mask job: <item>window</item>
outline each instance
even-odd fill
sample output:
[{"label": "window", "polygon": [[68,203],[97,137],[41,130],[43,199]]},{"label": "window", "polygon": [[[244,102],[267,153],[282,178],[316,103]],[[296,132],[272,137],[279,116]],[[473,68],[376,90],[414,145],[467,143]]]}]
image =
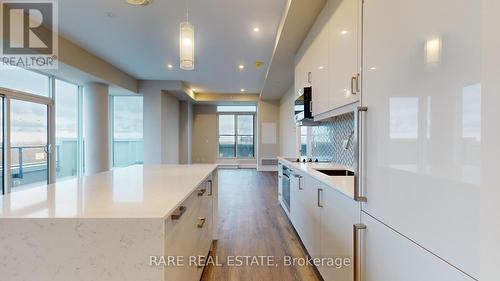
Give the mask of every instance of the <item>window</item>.
[{"label": "window", "polygon": [[79,126],[80,122],[79,114],[80,110],[80,88],[76,85],[55,79],[55,107],[56,121],[55,158],[55,170],[57,178],[66,178],[78,176],[80,154],[80,130]]},{"label": "window", "polygon": [[308,136],[308,127],[302,126],[300,128],[300,156],[302,157],[306,157],[308,156],[307,152]]},{"label": "window", "polygon": [[240,105],[238,106],[218,106],[217,109],[218,112],[232,112],[230,113],[239,112],[237,113],[246,112],[252,113],[256,112],[256,106],[254,105]]},{"label": "window", "polygon": [[143,138],[143,96],[112,96],[113,128],[113,167],[124,167],[136,164],[142,164],[144,155]]},{"label": "window", "polygon": [[219,157],[224,158],[254,158],[254,140],[255,118],[256,106],[218,106],[218,123]]},{"label": "window", "polygon": [[50,97],[50,77],[46,75],[31,71],[20,68],[16,68],[0,68],[0,87],[5,88],[13,90],[46,97]]},{"label": "window", "polygon": [[[81,99],[81,87],[59,80],[52,76],[20,68],[1,68],[0,73],[0,90],[2,97],[0,97],[0,149],[5,152],[6,157],[0,156],[1,178],[10,178],[3,187],[3,193],[17,191],[43,184],[54,182],[56,179],[77,176],[81,168],[81,119],[80,115]],[[55,137],[53,140],[49,132],[51,127],[55,129]],[[53,151],[53,157],[49,157],[49,151]],[[53,108],[56,114],[50,114]],[[0,188],[4,182],[3,179]]]}]

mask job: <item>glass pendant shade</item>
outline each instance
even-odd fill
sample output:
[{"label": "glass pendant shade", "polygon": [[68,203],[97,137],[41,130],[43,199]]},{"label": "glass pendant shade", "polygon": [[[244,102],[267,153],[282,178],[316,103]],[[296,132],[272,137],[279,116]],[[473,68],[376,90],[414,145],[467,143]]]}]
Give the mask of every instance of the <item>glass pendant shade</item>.
[{"label": "glass pendant shade", "polygon": [[186,21],[180,23],[180,68],[184,70],[194,70],[194,29],[193,25]]}]

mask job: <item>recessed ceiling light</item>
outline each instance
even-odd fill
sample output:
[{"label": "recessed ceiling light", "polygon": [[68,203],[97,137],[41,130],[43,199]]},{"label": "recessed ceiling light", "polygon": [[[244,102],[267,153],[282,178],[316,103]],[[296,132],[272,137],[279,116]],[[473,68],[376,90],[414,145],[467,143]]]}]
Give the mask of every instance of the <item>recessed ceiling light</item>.
[{"label": "recessed ceiling light", "polygon": [[245,89],[241,88],[243,89],[240,89],[240,92],[245,92]]},{"label": "recessed ceiling light", "polygon": [[343,30],[342,29],[341,34],[344,35],[348,34],[348,31],[347,30]]},{"label": "recessed ceiling light", "polygon": [[168,64],[167,66],[170,70],[171,68],[172,70],[173,66],[172,64]]},{"label": "recessed ceiling light", "polygon": [[374,66],[369,69],[371,70],[376,70],[376,66],[375,68]]},{"label": "recessed ceiling light", "polygon": [[255,32],[259,32],[260,30],[260,28],[258,27],[254,27],[253,30]]},{"label": "recessed ceiling light", "polygon": [[150,3],[150,0],[126,0],[127,3],[135,6],[144,6]]},{"label": "recessed ceiling light", "polygon": [[237,67],[241,70],[244,69],[245,66],[242,64],[241,64]]}]

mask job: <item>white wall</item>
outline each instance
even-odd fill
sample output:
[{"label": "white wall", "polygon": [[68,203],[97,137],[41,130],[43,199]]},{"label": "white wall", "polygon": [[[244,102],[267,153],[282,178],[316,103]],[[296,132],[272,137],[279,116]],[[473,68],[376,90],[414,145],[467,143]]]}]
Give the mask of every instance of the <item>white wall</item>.
[{"label": "white wall", "polygon": [[[260,100],[258,103],[258,107],[257,120],[258,128],[257,132],[258,136],[257,149],[257,159],[258,169],[261,170],[265,168],[261,164],[261,159],[266,158],[276,158],[280,153],[280,139],[279,130],[280,126],[279,107],[279,101],[266,101]],[[263,141],[265,137],[264,135],[263,126],[264,123],[273,124],[275,125],[275,131],[273,132],[270,131],[266,133],[274,134],[275,142],[273,143],[266,143]]]},{"label": "white wall", "polygon": [[176,97],[163,90],[170,86],[168,81],[141,81],[140,86],[140,91],[143,95],[144,113],[144,125],[143,129],[144,139],[144,164],[164,164],[166,163],[175,164],[179,163],[179,102]]},{"label": "white wall", "polygon": [[179,101],[173,96],[167,93],[162,93],[162,133],[163,137],[162,148],[162,164],[178,164],[179,162]]},{"label": "white wall", "polygon": [[192,138],[193,116],[193,106],[191,102],[185,101],[180,101],[179,112],[179,163],[184,164],[192,164]]},{"label": "white wall", "polygon": [[294,88],[293,83],[288,91],[282,97],[280,101],[279,113],[280,127],[280,156],[289,157],[295,158],[298,154],[297,150],[298,150],[296,142],[297,138],[297,127],[295,126],[294,105],[294,101],[295,97],[294,92]]}]

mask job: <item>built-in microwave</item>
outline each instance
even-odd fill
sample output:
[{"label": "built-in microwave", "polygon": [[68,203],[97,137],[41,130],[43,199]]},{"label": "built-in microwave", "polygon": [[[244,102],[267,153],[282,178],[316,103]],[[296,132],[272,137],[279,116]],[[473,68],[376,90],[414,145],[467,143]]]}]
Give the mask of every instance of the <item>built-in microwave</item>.
[{"label": "built-in microwave", "polygon": [[302,94],[298,97],[295,100],[294,108],[295,112],[295,122],[298,123],[302,122],[306,120],[311,120],[313,119],[312,112],[312,88],[310,87],[305,87]]}]

